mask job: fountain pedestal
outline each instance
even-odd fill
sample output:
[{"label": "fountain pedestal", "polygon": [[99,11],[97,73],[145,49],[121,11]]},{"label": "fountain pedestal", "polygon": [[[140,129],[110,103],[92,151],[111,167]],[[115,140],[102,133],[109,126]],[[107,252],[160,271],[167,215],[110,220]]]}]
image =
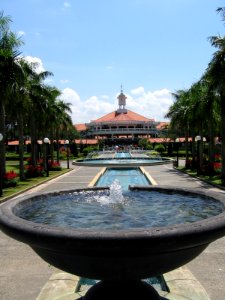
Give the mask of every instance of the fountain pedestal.
[{"label": "fountain pedestal", "polygon": [[90,288],[86,294],[82,299],[83,300],[127,300],[125,299],[134,300],[158,300],[162,299],[157,292],[152,286],[145,282],[132,280],[128,281],[124,280],[125,281],[101,281]]}]

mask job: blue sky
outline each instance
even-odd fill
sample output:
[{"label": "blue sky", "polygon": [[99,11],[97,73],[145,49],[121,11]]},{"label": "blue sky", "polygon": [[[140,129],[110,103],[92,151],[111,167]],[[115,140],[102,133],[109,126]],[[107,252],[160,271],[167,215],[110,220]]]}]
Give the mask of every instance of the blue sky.
[{"label": "blue sky", "polygon": [[1,0],[1,8],[5,15],[10,15],[13,21],[11,29],[21,35],[25,44],[21,49],[23,55],[30,61],[39,61],[40,68],[53,72],[54,76],[48,79],[49,84],[56,86],[62,91],[62,98],[66,101],[72,103],[72,117],[75,124],[89,121],[117,109],[117,97],[122,82],[124,92],[127,96],[127,108],[148,117],[160,121],[164,121],[164,116],[172,102],[171,92],[188,88],[202,76],[215,50],[208,41],[209,36],[224,34],[224,25],[216,11],[218,7],[225,6],[225,1],[221,0],[115,0],[111,1],[97,0]]}]

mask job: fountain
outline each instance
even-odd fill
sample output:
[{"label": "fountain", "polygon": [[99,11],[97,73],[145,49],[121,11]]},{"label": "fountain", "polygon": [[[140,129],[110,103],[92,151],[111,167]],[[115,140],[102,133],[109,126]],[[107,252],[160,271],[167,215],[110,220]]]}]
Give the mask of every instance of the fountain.
[{"label": "fountain", "polygon": [[[119,190],[112,196],[107,188],[92,188],[47,194],[28,196],[10,200],[2,204],[0,208],[0,227],[8,235],[31,246],[34,251],[47,262],[67,272],[88,278],[101,280],[90,289],[84,297],[85,300],[120,299],[140,299],[157,300],[162,299],[153,287],[140,279],[160,275],[185,264],[197,256],[213,241],[225,235],[225,215],[224,208],[225,198],[223,193],[207,192],[208,193],[190,191],[186,189],[178,189],[162,186],[133,186],[127,193],[123,194],[122,203],[115,205],[114,201],[121,197]],[[174,203],[168,205],[174,198],[178,198],[178,210],[189,211],[190,221],[182,218],[173,222],[174,210],[172,214],[172,221],[161,223],[162,220],[167,221],[170,211],[174,207]],[[160,202],[161,195],[164,199],[160,205],[162,214],[153,213],[155,219],[152,225],[150,216],[152,204]],[[129,209],[133,213],[128,221],[127,209],[136,202],[136,209]],[[112,212],[104,211],[106,207],[111,207]],[[59,212],[58,204],[62,207],[62,216]],[[71,210],[70,201],[76,208]],[[134,210],[139,216],[133,215]],[[70,216],[73,210],[75,216]],[[141,217],[141,211],[146,214]],[[183,208],[186,203],[188,208]],[[160,222],[155,223],[159,218]],[[197,219],[192,216],[197,215]],[[110,226],[105,226],[106,222]]]},{"label": "fountain", "polygon": [[[149,166],[163,164],[170,164],[174,161],[172,159],[168,158],[161,157],[160,155],[146,155],[142,153],[138,155],[134,153],[132,155],[128,152],[117,152],[111,157],[99,155],[93,156],[91,155],[84,159],[80,159],[72,162],[74,163],[72,164],[79,166],[92,166],[90,167],[98,166],[102,166],[113,167],[117,166],[121,167],[142,166]],[[111,151],[109,155],[112,155]]]},{"label": "fountain", "polygon": [[107,165],[108,167],[113,166],[121,166],[119,167],[126,166],[124,167],[131,166],[138,166],[142,165],[147,166],[157,165],[164,164],[171,164],[173,160],[172,160],[168,158],[164,158],[154,157],[155,158],[147,157],[149,158],[141,157],[122,157],[118,158],[114,157],[115,158],[89,158],[82,160],[78,160],[72,163],[75,165],[80,166],[103,166]]}]

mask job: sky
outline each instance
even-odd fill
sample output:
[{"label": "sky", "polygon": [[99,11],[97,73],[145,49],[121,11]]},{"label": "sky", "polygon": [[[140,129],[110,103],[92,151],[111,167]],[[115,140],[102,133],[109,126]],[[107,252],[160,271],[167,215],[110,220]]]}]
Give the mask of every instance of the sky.
[{"label": "sky", "polygon": [[206,69],[216,49],[212,47],[208,39],[211,36],[224,35],[225,28],[220,15],[216,12],[216,8],[225,6],[225,0],[87,0],[0,0],[0,10],[12,18],[11,30],[20,36],[25,43],[20,49],[23,56],[29,61],[39,63],[38,70],[51,72],[55,75],[47,78],[47,83],[58,88],[62,92],[61,99],[71,104],[73,124],[85,123],[98,118],[117,109],[118,105],[117,97],[122,88],[127,97],[127,103],[126,108],[157,121],[169,121],[164,117],[174,100],[171,94],[182,89],[189,89],[193,83],[199,80]]}]

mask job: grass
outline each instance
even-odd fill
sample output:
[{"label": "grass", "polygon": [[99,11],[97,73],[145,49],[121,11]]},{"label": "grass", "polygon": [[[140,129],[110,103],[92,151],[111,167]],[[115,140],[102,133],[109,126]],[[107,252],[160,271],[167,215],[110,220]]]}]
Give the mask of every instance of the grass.
[{"label": "grass", "polygon": [[[63,169],[60,171],[49,171],[49,177],[42,177],[30,178],[24,181],[19,181],[16,187],[12,187],[6,188],[3,189],[3,195],[0,199],[0,202],[5,200],[17,194],[27,190],[38,185],[65,173],[68,172],[68,169]],[[14,171],[19,174],[19,168],[18,161],[7,161],[6,168],[7,171]]]},{"label": "grass", "polygon": [[6,164],[6,172],[12,171],[13,170],[14,172],[19,173],[19,168],[18,161],[7,161]]},{"label": "grass", "polygon": [[223,187],[222,182],[221,178],[220,180],[220,176],[219,174],[217,175],[199,175],[197,174],[197,170],[186,169],[185,167],[178,167],[177,169],[185,173],[186,173],[191,176],[200,178],[202,180],[208,183],[209,183],[220,186],[221,187]]}]

